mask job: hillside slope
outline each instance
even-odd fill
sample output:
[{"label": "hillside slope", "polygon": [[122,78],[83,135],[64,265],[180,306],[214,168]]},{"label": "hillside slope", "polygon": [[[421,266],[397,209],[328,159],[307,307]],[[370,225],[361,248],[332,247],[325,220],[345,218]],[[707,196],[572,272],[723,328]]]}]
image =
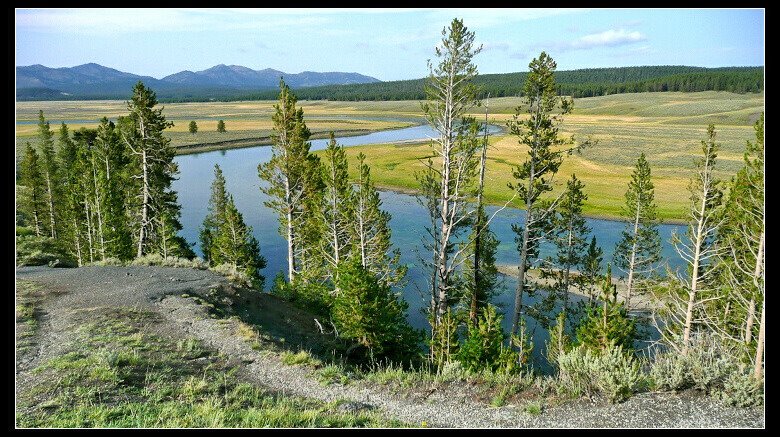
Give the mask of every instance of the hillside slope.
[{"label": "hillside slope", "polygon": [[[52,382],[35,370],[51,365],[66,371],[87,358],[72,352],[73,344],[95,320],[105,320],[105,327],[95,333],[104,344],[113,329],[119,329],[121,314],[135,314],[137,332],[124,338],[139,349],[125,358],[109,356],[108,363],[131,363],[146,346],[139,339],[166,337],[181,345],[195,339],[221,355],[192,355],[191,362],[215,365],[224,360],[237,367],[236,375],[249,384],[287,395],[329,402],[346,411],[366,411],[413,426],[478,427],[764,427],[763,411],[729,408],[709,398],[687,395],[650,393],[640,394],[617,406],[580,400],[545,409],[539,416],[524,412],[522,404],[512,403],[502,407],[493,407],[479,397],[479,388],[465,382],[430,386],[426,384],[399,390],[359,380],[322,386],[316,370],[309,366],[287,366],[280,359],[279,348],[295,349],[329,341],[316,327],[313,317],[272,296],[251,294],[233,288],[221,277],[208,271],[154,267],[84,267],[76,269],[54,269],[46,267],[24,267],[17,270],[17,278],[42,289],[33,316],[37,327],[34,334],[25,336],[25,348],[17,354],[16,392],[21,406],[16,416],[44,418],[79,406],[58,404],[45,384],[67,384],[64,380]],[[254,300],[262,335],[248,343],[242,336],[242,323],[236,318],[224,318],[231,307],[237,308]],[[124,411],[115,404],[105,404],[113,416],[108,419],[122,423]],[[151,369],[135,368],[138,382],[147,380]],[[104,423],[108,418],[79,418],[79,424]],[[93,402],[100,403],[112,394],[98,392]],[[229,308],[221,318],[214,312],[214,308]],[[70,384],[87,384],[77,379]],[[121,398],[118,403],[134,401]],[[195,409],[213,407],[194,405]]]}]

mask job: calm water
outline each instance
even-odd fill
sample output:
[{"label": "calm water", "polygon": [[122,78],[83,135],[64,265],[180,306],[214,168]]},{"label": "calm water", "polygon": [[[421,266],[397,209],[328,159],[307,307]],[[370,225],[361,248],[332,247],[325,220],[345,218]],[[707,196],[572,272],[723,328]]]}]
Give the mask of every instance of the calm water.
[{"label": "calm water", "polygon": [[[173,185],[179,196],[179,202],[182,206],[182,235],[190,243],[196,242],[195,251],[200,254],[198,243],[198,230],[206,214],[213,174],[214,164],[220,164],[226,179],[227,190],[233,194],[237,207],[242,213],[247,224],[253,227],[254,233],[261,245],[261,252],[268,261],[263,273],[269,286],[277,272],[286,272],[286,242],[279,234],[277,216],[262,204],[266,197],[259,189],[261,182],[257,174],[257,165],[271,158],[271,146],[254,147],[177,156],[181,177]],[[420,311],[430,300],[424,296],[428,276],[418,267],[420,257],[429,258],[428,252],[423,252],[421,241],[426,237],[424,228],[427,223],[427,213],[413,196],[392,192],[381,192],[383,208],[391,214],[392,240],[395,246],[401,249],[401,261],[409,266],[404,296],[409,305],[409,321],[414,327],[427,328],[427,322]],[[511,224],[524,221],[524,210],[506,208],[495,217],[490,226],[501,242],[497,252],[497,264],[518,264],[518,255]],[[339,143],[347,146],[433,137],[434,133],[427,125],[338,139]],[[598,219],[587,219],[588,224],[603,250],[605,263],[611,259],[615,244],[625,226],[623,222]],[[680,225],[660,225],[660,231],[663,242],[663,254],[673,268],[682,264],[668,241],[673,229],[684,230]],[[507,276],[496,302],[511,310],[514,297],[515,279]],[[538,352],[546,335],[542,329],[535,329],[534,340]],[[313,140],[312,151],[325,148],[327,140]],[[551,247],[542,246],[542,255],[552,254]],[[491,216],[499,207],[488,207],[488,212]],[[505,329],[509,328],[510,321],[508,316],[504,321]],[[534,324],[529,320],[529,330],[534,330]],[[523,302],[530,302],[526,295]]]}]

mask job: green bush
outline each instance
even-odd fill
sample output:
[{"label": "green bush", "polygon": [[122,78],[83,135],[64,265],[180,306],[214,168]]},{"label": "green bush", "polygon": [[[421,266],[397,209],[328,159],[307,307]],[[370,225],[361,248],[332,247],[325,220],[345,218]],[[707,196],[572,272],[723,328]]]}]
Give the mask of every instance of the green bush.
[{"label": "green bush", "polygon": [[512,373],[520,369],[516,364],[517,359],[510,349],[504,347],[505,334],[501,326],[502,316],[497,313],[495,306],[489,304],[483,311],[475,323],[469,323],[465,341],[461,344],[456,356],[458,361],[462,364],[464,368],[472,372],[478,372],[484,370],[488,370],[492,372]]},{"label": "green bush", "polygon": [[61,245],[58,241],[49,237],[39,237],[32,235],[17,236],[16,243],[17,265],[26,266],[50,265],[54,267],[77,267],[77,262]]},{"label": "green bush", "polygon": [[637,390],[643,379],[640,371],[639,364],[631,355],[625,352],[621,346],[612,344],[603,351],[598,351],[582,346],[577,347],[566,353],[561,354],[558,358],[558,391],[576,397],[584,395],[590,396],[598,392],[602,393],[612,402],[619,402],[626,399]]},{"label": "green bush", "polygon": [[730,374],[737,370],[735,359],[736,354],[722,346],[715,338],[709,335],[700,334],[693,336],[686,355],[673,350],[655,355],[650,374],[656,389],[677,391],[689,388],[693,388],[710,393],[723,387],[726,380]]},{"label": "green bush", "polygon": [[[622,303],[611,298],[601,305],[587,308],[586,313],[576,332],[577,343],[592,349],[605,350],[611,342],[620,346],[626,351],[633,351],[633,343],[636,336],[636,326],[634,320],[629,317]],[[606,310],[606,318],[604,315]]]},{"label": "green bush", "polygon": [[406,314],[408,304],[383,281],[362,266],[359,258],[355,257],[338,267],[336,277],[336,293],[333,299],[331,315],[341,337],[367,348],[372,357],[388,357],[404,361],[412,358],[419,354],[417,347],[420,335],[407,323]]},{"label": "green bush", "polygon": [[565,331],[565,327],[566,315],[564,311],[561,311],[556,318],[556,325],[550,328],[549,333],[549,340],[546,344],[546,357],[549,364],[554,368],[557,366],[558,356],[569,351],[572,347],[571,340]]},{"label": "green bush", "polygon": [[741,371],[734,371],[725,379],[723,389],[718,391],[718,397],[722,399],[726,404],[741,407],[745,407],[758,406],[762,404],[764,399],[763,384],[761,381],[757,381],[749,372]]}]

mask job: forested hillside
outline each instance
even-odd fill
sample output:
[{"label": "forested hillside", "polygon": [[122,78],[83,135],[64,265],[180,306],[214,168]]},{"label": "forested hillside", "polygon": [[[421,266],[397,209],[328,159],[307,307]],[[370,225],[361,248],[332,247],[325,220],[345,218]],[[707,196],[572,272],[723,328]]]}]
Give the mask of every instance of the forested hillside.
[{"label": "forested hillside", "polygon": [[[597,68],[555,72],[555,77],[559,94],[572,96],[576,98],[625,93],[675,91],[692,92],[713,90],[741,93],[763,91],[763,67],[734,67],[710,68],[679,66],[642,66],[638,67]],[[332,85],[297,89],[296,93],[302,100],[341,100],[348,101],[371,100],[420,100],[425,98],[424,79],[408,80],[348,85]],[[486,74],[477,76],[473,82],[481,88],[480,98],[489,93],[494,97],[521,95],[527,72],[500,74]],[[275,98],[273,90],[225,98],[234,99],[271,99]]]}]

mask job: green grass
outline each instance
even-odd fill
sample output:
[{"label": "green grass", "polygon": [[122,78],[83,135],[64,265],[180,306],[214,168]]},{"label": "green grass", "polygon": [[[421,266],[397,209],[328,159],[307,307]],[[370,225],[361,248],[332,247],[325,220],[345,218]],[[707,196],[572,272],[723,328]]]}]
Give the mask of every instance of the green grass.
[{"label": "green grass", "polygon": [[[242,102],[178,103],[163,104],[165,118],[175,124],[165,132],[174,147],[256,138],[268,137],[272,131],[272,119],[274,101],[246,101]],[[315,136],[323,136],[332,130],[347,135],[351,132],[365,133],[373,131],[405,127],[415,124],[409,117],[419,117],[419,104],[383,105],[372,102],[313,102],[301,101],[297,104],[303,108],[307,125]],[[67,123],[71,132],[83,127],[96,128],[103,116],[113,119],[127,114],[126,103],[122,101],[35,101],[31,102],[17,102],[17,121],[26,123],[16,125],[17,149],[21,149],[25,141],[36,142],[37,125],[25,122],[37,121],[38,111],[42,110],[56,134],[62,120],[79,120],[81,123]],[[216,132],[217,121],[225,120],[226,132],[221,133]],[[192,135],[188,130],[189,122],[195,120],[199,131]],[[373,119],[379,116],[393,119]]]},{"label": "green grass", "polygon": [[85,310],[74,315],[76,322],[81,324],[63,353],[46,361],[33,371],[36,375],[33,388],[19,395],[17,409],[17,426],[24,428],[79,427],[221,428],[226,427],[378,427],[403,426],[401,422],[383,420],[374,412],[351,414],[338,412],[338,402],[326,403],[313,400],[276,394],[259,387],[241,382],[223,358],[210,351],[193,337],[177,341],[151,334],[144,328],[161,322],[154,313],[130,309]]},{"label": "green grass", "polygon": [[[570,174],[575,174],[586,184],[585,193],[589,196],[584,212],[591,216],[614,218],[619,216],[630,174],[640,153],[645,152],[651,165],[659,218],[678,221],[685,218],[688,204],[687,184],[708,123],[716,123],[717,140],[722,146],[718,159],[716,175],[726,180],[740,168],[745,141],[754,139],[752,125],[764,109],[764,94],[743,94],[710,91],[695,93],[678,92],[625,94],[576,99],[574,112],[566,116],[561,130],[564,135],[573,134],[579,140],[590,138],[599,141],[596,145],[566,159],[555,181],[555,193],[560,192]],[[269,136],[274,101],[174,103],[164,105],[164,114],[177,125],[167,131],[175,146]],[[406,126],[422,117],[420,101],[362,102],[299,101],[307,124],[313,132],[357,130],[377,130]],[[414,173],[423,169],[421,159],[432,155],[427,144],[381,144],[346,148],[352,165],[350,176],[355,177],[355,157],[359,151],[365,153],[375,181],[382,187],[410,191],[419,188]],[[511,179],[512,166],[520,164],[526,159],[527,151],[518,147],[516,139],[505,135],[492,137],[489,153],[485,195],[488,203],[504,204],[514,194],[505,186]],[[98,120],[101,116],[116,117],[127,112],[123,101],[84,101],[80,102],[17,102],[17,121],[36,120],[38,108],[50,119]],[[523,102],[518,96],[490,99],[488,107],[492,123],[503,125]],[[18,144],[34,139],[36,126],[17,124]],[[189,120],[196,120],[200,129],[194,136],[186,131]],[[218,119],[225,119],[228,133],[215,133]],[[475,108],[473,114],[482,118],[482,108]]]},{"label": "green grass", "polygon": [[543,406],[540,402],[536,401],[531,401],[525,405],[524,410],[527,413],[531,415],[539,415],[541,414],[543,410]]},{"label": "green grass", "polygon": [[302,350],[296,353],[285,351],[281,354],[281,358],[282,362],[286,365],[300,365],[318,367],[322,365],[322,362],[318,359],[313,357],[310,352]]},{"label": "green grass", "polygon": [[[561,133],[566,136],[573,134],[579,142],[590,137],[598,143],[566,158],[555,180],[553,195],[561,192],[571,174],[576,174],[585,184],[585,192],[588,196],[583,212],[591,216],[614,218],[619,217],[627,185],[639,154],[644,151],[651,166],[659,217],[668,220],[682,220],[686,218],[689,196],[686,189],[694,168],[694,158],[699,156],[701,141],[706,137],[707,122],[716,121],[716,140],[721,146],[716,166],[716,176],[726,181],[741,167],[745,141],[755,139],[752,124],[763,109],[763,95],[740,95],[728,93],[707,92],[703,93],[665,93],[625,94],[576,100],[574,113],[564,117]],[[381,187],[413,192],[420,186],[414,175],[424,169],[424,163],[432,154],[429,144],[380,144],[350,147],[345,150],[351,165],[349,177],[356,178],[356,154],[364,153],[375,182]],[[491,204],[502,205],[514,195],[506,185],[513,180],[511,173],[513,168],[527,159],[527,148],[519,146],[516,138],[508,135],[491,136],[487,163],[485,197]],[[500,113],[521,101],[516,98],[502,98],[490,104],[493,121],[500,124],[509,119],[509,113]],[[522,201],[515,201],[512,206],[523,207]]]}]

